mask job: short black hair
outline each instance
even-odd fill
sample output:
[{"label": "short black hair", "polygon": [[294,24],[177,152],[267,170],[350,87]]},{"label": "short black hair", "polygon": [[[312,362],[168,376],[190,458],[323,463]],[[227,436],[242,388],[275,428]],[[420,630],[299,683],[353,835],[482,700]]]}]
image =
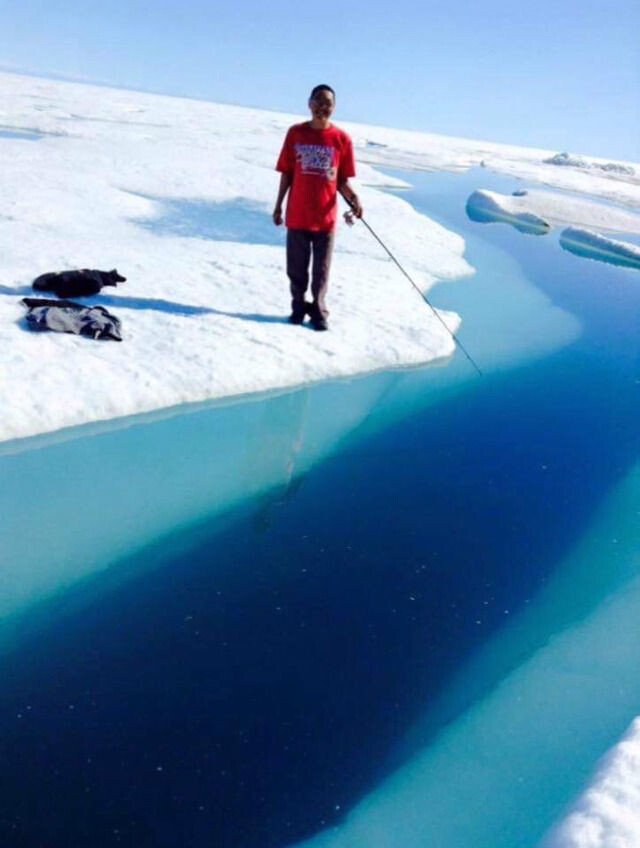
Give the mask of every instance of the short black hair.
[{"label": "short black hair", "polygon": [[324,91],[329,91],[333,96],[335,100],[335,96],[336,98],[335,92],[332,87],[326,84],[320,84],[315,86],[312,90],[310,95],[310,99],[313,99],[319,92]]}]

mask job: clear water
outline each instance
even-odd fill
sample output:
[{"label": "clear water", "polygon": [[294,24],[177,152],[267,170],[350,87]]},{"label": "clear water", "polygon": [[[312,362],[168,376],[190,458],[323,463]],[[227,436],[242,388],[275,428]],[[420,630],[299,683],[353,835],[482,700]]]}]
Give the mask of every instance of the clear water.
[{"label": "clear water", "polygon": [[374,376],[148,421],[130,421],[123,429],[74,431],[57,438],[7,446],[0,459],[3,560],[0,835],[6,845],[285,846],[332,826],[326,841],[338,845],[462,845],[474,848],[533,845],[640,707],[635,641],[637,548],[640,285],[636,273],[561,252],[555,233],[533,239],[502,224],[473,224],[464,213],[466,198],[475,187],[511,191],[519,184],[478,171],[467,175],[409,175],[418,188],[407,199],[465,236],[476,276],[437,287],[429,299],[466,317],[460,334],[487,374],[479,380],[459,354],[447,366]]}]

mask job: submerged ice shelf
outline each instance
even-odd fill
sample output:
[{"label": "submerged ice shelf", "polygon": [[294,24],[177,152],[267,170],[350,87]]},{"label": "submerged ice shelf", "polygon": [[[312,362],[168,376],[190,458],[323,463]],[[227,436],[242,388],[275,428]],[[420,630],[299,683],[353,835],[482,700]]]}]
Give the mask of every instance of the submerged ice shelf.
[{"label": "submerged ice shelf", "polygon": [[[247,500],[274,490],[283,489],[329,454],[377,405],[394,375],[351,383],[322,386],[188,413],[151,422],[131,420],[124,427],[98,432],[69,431],[64,440],[34,444],[20,443],[20,453],[0,455],[4,485],[0,489],[0,530],[4,542],[0,556],[0,646],[20,621],[20,613],[98,573],[158,539],[169,538],[173,532],[215,519]],[[189,445],[189,451],[170,449],[177,444]]]}]

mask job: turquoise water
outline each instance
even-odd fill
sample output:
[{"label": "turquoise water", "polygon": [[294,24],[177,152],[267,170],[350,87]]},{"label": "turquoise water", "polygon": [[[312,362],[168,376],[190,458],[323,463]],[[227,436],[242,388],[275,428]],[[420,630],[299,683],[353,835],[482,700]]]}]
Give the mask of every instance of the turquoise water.
[{"label": "turquoise water", "polygon": [[[519,183],[475,171],[467,175],[406,175],[418,188],[406,198],[464,236],[476,276],[436,287],[429,299],[464,316],[460,336],[486,373],[480,380],[459,354],[447,366],[388,373],[101,428],[88,428],[5,447],[0,459],[3,551],[0,832],[6,845],[285,846],[334,826],[326,838],[337,845],[462,845],[468,848],[532,845],[580,787],[599,755],[619,736],[640,706],[634,581],[638,573],[638,342],[640,291],[635,273],[561,252],[555,232],[533,239],[503,224],[473,224],[464,213],[466,198],[475,187],[512,191]],[[371,221],[383,238],[385,222]]]}]

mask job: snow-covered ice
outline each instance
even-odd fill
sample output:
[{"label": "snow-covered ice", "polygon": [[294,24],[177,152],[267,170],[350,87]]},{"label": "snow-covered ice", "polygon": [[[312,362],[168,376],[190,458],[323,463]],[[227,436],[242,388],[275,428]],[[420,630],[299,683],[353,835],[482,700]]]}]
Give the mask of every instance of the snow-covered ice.
[{"label": "snow-covered ice", "polygon": [[567,166],[588,170],[593,169],[598,169],[606,172],[619,174],[623,176],[629,176],[634,177],[636,174],[636,169],[632,166],[615,162],[589,161],[584,157],[573,155],[567,152],[561,152],[545,160],[545,163],[554,165]]},{"label": "snow-covered ice", "polygon": [[[39,140],[2,138],[0,225],[6,247],[0,289],[0,339],[5,352],[2,374],[3,411],[0,438],[7,439],[168,406],[288,386],[383,368],[422,363],[452,354],[452,340],[362,227],[341,231],[335,259],[331,294],[332,332],[322,335],[286,324],[290,298],[284,268],[284,234],[269,222],[279,179],[273,167],[286,129],[295,117],[188,100],[4,75],[5,113],[0,119],[10,131],[39,134]],[[19,298],[30,292],[29,281],[43,272],[71,267],[118,268],[128,279],[120,289],[95,299],[122,319],[124,344],[99,344],[71,336],[26,333]],[[464,239],[418,213],[402,199],[384,193],[375,186],[402,184],[363,164],[358,168],[362,196],[370,221],[384,221],[384,237],[405,262],[424,291],[437,280],[454,279],[474,271],[463,258]],[[163,231],[164,201],[187,201],[261,209],[270,235],[258,244],[208,233],[186,237]],[[457,315],[442,315],[451,330],[459,326]]]},{"label": "snow-covered ice", "polygon": [[540,848],[636,848],[640,843],[640,718],[635,718],[622,740],[603,758],[591,784],[575,804],[568,815],[542,842]]},{"label": "snow-covered ice", "polygon": [[561,233],[560,243],[563,248],[580,256],[608,262],[617,265],[640,269],[640,247],[634,244],[606,237],[598,233],[586,229],[575,227],[568,227]]},{"label": "snow-covered ice", "polygon": [[[0,441],[181,404],[288,386],[384,368],[420,364],[451,355],[453,341],[363,227],[340,228],[330,298],[332,331],[323,335],[287,325],[288,299],[282,236],[274,230],[250,243],[241,233],[193,232],[186,235],[163,228],[167,213],[184,202],[222,205],[231,210],[261,210],[268,224],[277,186],[274,164],[286,128],[302,116],[1,73],[4,95],[1,111],[0,228],[5,248],[0,286],[0,339],[4,352],[0,373]],[[381,191],[384,186],[403,186],[403,182],[376,170],[376,166],[461,170],[480,164],[512,175],[567,187],[628,205],[639,205],[640,182],[634,174],[545,164],[550,152],[345,123],[354,139],[359,167],[359,186],[368,219],[425,292],[438,280],[453,280],[474,272],[464,258],[464,239],[414,210],[404,199]],[[77,267],[117,268],[129,279],[120,290],[96,299],[122,319],[124,342],[120,345],[55,334],[35,334],[25,331],[20,297],[30,293],[30,281],[43,272]],[[444,312],[446,325],[457,330],[461,317]]]}]

